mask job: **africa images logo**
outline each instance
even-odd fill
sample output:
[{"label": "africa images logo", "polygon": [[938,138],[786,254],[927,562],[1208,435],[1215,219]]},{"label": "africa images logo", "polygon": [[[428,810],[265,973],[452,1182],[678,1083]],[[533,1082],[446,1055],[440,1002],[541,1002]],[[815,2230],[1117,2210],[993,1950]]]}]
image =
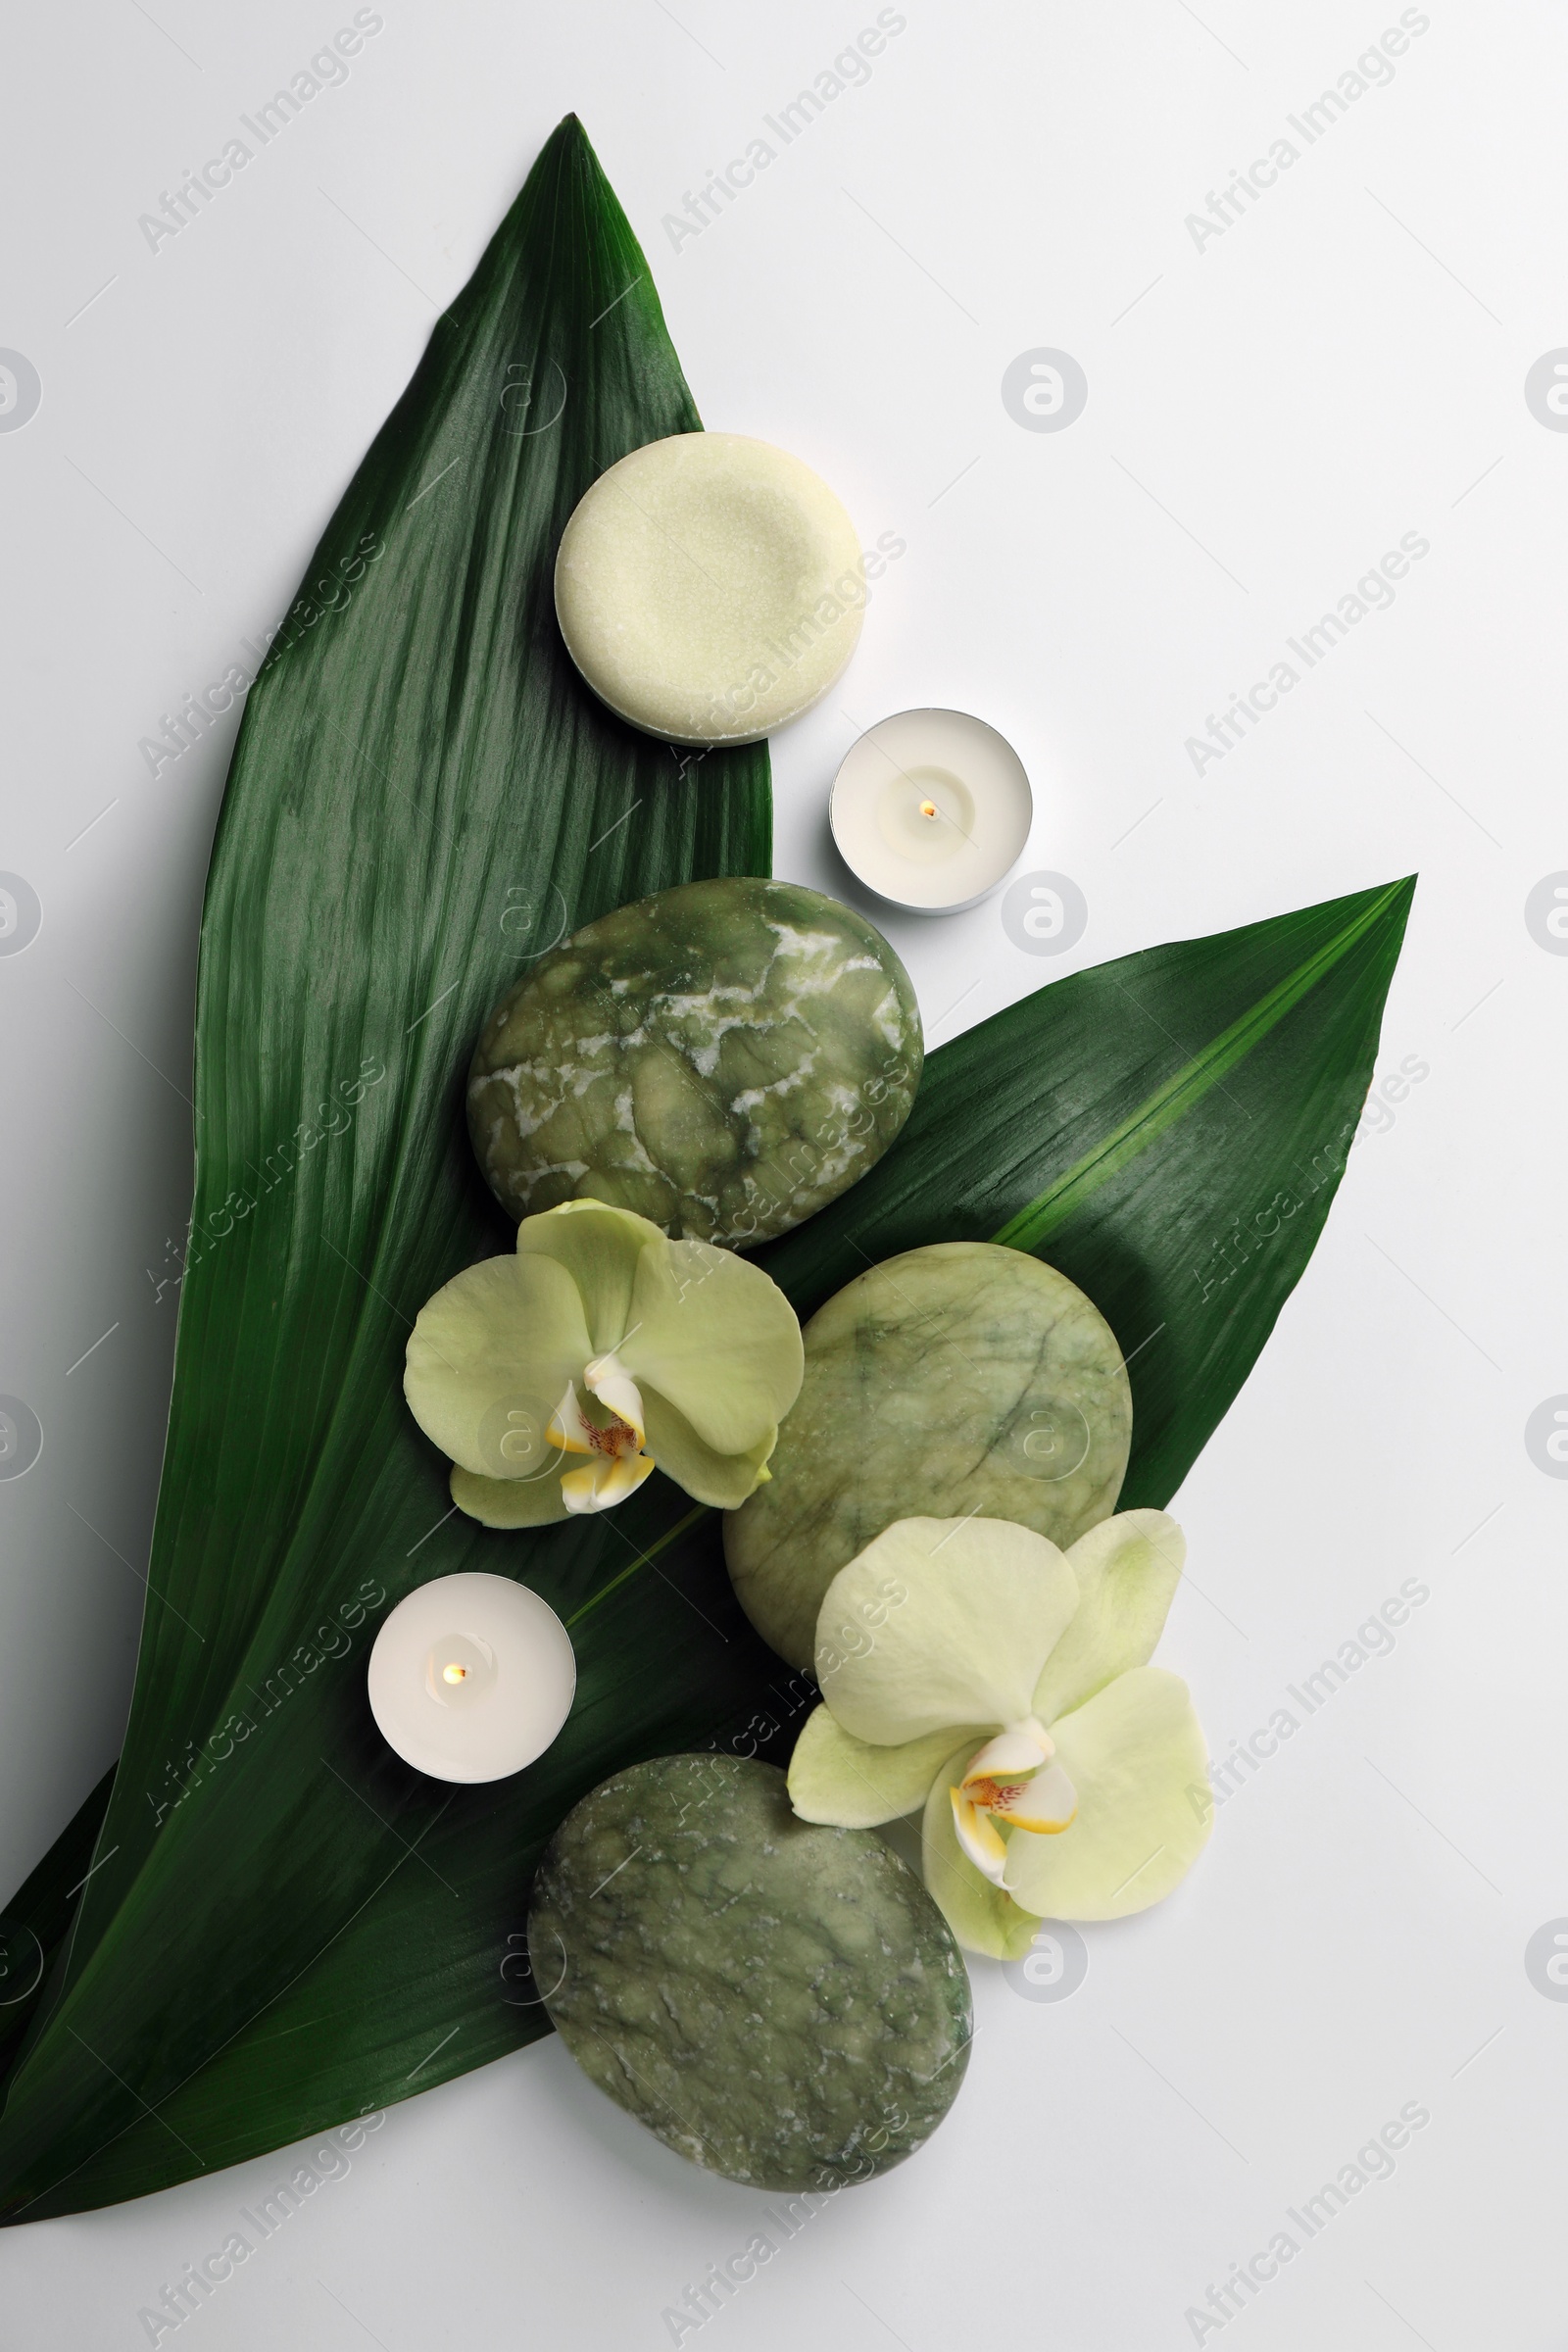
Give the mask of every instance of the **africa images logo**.
[{"label": "africa images logo", "polygon": [[1526,404],[1538,421],[1552,431],[1568,431],[1568,348],[1557,348],[1547,352],[1535,362],[1526,375],[1524,388]]},{"label": "africa images logo", "polygon": [[1001,912],[1004,929],[1014,946],[1033,956],[1052,956],[1064,953],[1078,942],[1087,928],[1089,909],[1083,891],[1071,877],[1048,869],[1019,876],[1003,899]]},{"label": "africa images logo", "polygon": [[1189,213],[1184,224],[1200,257],[1210,241],[1224,235],[1312,147],[1371,89],[1385,87],[1396,78],[1396,63],[1431,25],[1432,19],[1420,8],[1405,8],[1396,26],[1390,27],[1316,98],[1285,118],[1291,136],[1282,131],[1245,171],[1233,171],[1228,184],[1207,192],[1206,213]]},{"label": "africa images logo", "polygon": [[1004,406],[1016,423],[1034,432],[1054,432],[1070,426],[1084,411],[1088,398],[1088,381],[1083,368],[1070,354],[1053,347],[1038,347],[1019,354],[1004,370],[1001,387]]},{"label": "africa images logo", "polygon": [[1224,759],[1264,717],[1372,612],[1387,612],[1396,600],[1396,586],[1431,551],[1431,541],[1417,530],[1403,532],[1396,548],[1392,548],[1311,624],[1284,640],[1295,662],[1279,656],[1264,677],[1243,693],[1232,693],[1228,710],[1207,714],[1206,733],[1189,735],[1184,746],[1196,773],[1202,777],[1206,767]]},{"label": "africa images logo", "polygon": [[1568,1478],[1568,1395],[1555,1395],[1543,1400],[1530,1415],[1525,1428],[1525,1447],[1536,1467],[1550,1477],[1561,1479]]},{"label": "africa images logo", "polygon": [[265,104],[257,106],[255,116],[240,114],[239,122],[255,145],[235,131],[218,153],[194,171],[186,171],[173,191],[160,190],[158,211],[141,214],[137,224],[153,254],[198,217],[263,148],[270,144],[306,105],[328,88],[339,86],[351,76],[347,59],[358,56],[367,41],[384,28],[385,19],[372,8],[357,9],[351,25],[345,25]]},{"label": "africa images logo", "polygon": [[15,350],[0,348],[0,432],[15,431],[25,425],[36,412],[41,401],[41,383],[37,370],[24,355]]},{"label": "africa images logo", "polygon": [[870,81],[873,60],[881,56],[889,42],[906,29],[908,20],[896,8],[881,8],[874,25],[865,27],[791,100],[761,119],[772,139],[759,131],[747,142],[744,152],[717,170],[710,170],[698,190],[685,189],[680,210],[664,213],[661,224],[676,254],[687,242],[701,235],[776,158],[808,130],[840,96]]}]

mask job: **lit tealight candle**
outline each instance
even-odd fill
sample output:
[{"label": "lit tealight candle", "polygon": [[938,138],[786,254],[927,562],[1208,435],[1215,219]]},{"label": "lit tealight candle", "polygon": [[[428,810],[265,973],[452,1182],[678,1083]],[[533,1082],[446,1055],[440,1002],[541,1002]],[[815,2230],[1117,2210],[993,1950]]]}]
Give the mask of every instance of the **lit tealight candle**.
[{"label": "lit tealight candle", "polygon": [[977,904],[1001,884],[1023,852],[1033,820],[1033,801],[1026,772],[1015,752],[995,729],[965,712],[924,708],[884,718],[858,739],[838,770],[830,800],[830,822],[836,846],[853,872],[877,895],[906,909],[924,912],[954,911]]},{"label": "lit tealight candle", "polygon": [[466,1572],[432,1581],[410,1593],[388,1616],[372,1647],[368,1670],[368,1698],[378,1730],[399,1755],[421,1772],[451,1782],[476,1783],[509,1777],[536,1759],[555,1740],[568,1716],[575,1689],[575,1658],[566,1629],[546,1602],[524,1586],[495,1575]]}]

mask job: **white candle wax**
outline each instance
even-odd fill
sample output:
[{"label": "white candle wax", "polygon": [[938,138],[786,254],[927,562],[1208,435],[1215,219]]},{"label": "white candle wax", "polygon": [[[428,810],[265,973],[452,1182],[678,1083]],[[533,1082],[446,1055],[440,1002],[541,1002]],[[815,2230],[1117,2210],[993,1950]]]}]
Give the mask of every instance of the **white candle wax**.
[{"label": "white candle wax", "polygon": [[368,1697],[378,1730],[398,1754],[421,1772],[451,1782],[477,1783],[507,1777],[535,1760],[555,1740],[569,1714],[575,1688],[575,1658],[566,1630],[550,1606],[526,1587],[488,1573],[464,1573],[432,1581],[410,1593],[388,1616],[372,1647],[368,1670]]},{"label": "white candle wax", "polygon": [[968,713],[936,709],[906,710],[882,720],[858,738],[839,767],[830,799],[830,822],[836,846],[853,872],[877,895],[911,911],[952,911],[977,904],[1001,884],[1021,855],[1033,820],[1033,801],[1026,772],[1015,752],[996,730]]}]

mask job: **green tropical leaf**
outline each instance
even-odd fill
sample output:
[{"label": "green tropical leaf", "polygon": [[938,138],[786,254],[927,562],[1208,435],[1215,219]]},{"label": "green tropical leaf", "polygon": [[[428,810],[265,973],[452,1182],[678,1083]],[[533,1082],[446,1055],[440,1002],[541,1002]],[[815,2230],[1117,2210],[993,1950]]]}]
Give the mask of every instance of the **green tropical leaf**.
[{"label": "green tropical leaf", "polygon": [[0,1928],[0,2081],[31,2024],[49,1959],[60,1949],[74,1914],[74,1898],[86,1881],[114,1782],[114,1766],[96,1784],[74,1816],[5,1909]]},{"label": "green tropical leaf", "polygon": [[[625,901],[700,876],[768,872],[771,808],[765,746],[692,759],[620,724],[583,688],[562,647],[553,610],[553,557],[566,518],[588,484],[634,446],[701,424],[670,346],[646,262],[573,117],[551,142],[331,519],[248,705],[228,780],[204,910],[195,1054],[197,1183],[143,1639],[126,1742],[102,1826],[90,1801],[9,1916],[0,1960],[17,1983],[36,1935],[53,1963],[33,2000],[0,2007],[13,2050],[0,2148],[9,2211],[58,2211],[157,2184],[125,2128],[146,2117],[178,2173],[228,2160],[165,2113],[218,2052],[270,2030],[281,1990],[328,1953],[400,1864],[441,1886],[416,1850],[447,1796],[378,1754],[365,1700],[365,1655],[383,1602],[435,1573],[498,1562],[485,1532],[448,1516],[447,1466],[412,1424],[400,1395],[403,1343],[418,1306],[455,1269],[511,1238],[474,1167],[462,1121],[463,1077],[482,1017],[534,953]],[[288,2136],[296,2109],[262,2082],[252,2146]],[[542,1835],[578,1791],[582,1765],[564,1764],[531,1818]],[[633,1738],[662,1712],[632,1703]]]},{"label": "green tropical leaf", "polygon": [[916,1105],[898,1147],[841,1203],[773,1246],[761,1258],[804,1314],[877,1258],[938,1239],[996,1241],[1039,1253],[1083,1288],[1118,1335],[1133,1389],[1133,1452],[1117,1508],[1165,1506],[1240,1390],[1313,1249],[1346,1163],[1370,1079],[1384,1005],[1415,886],[1414,877],[1215,936],[1157,948],[1080,972],[1010,1007],[929,1057]]}]

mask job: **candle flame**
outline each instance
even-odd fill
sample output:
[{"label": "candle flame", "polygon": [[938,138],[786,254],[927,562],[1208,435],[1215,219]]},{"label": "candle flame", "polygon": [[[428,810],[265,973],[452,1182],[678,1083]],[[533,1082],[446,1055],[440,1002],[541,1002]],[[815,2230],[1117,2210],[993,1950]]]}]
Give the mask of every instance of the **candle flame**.
[{"label": "candle flame", "polygon": [[934,819],[939,813],[937,806],[933,801],[926,799],[919,804],[919,814],[928,819]]},{"label": "candle flame", "polygon": [[468,1670],[465,1665],[453,1663],[446,1666],[443,1670],[443,1680],[449,1684],[456,1685],[467,1678]]}]

